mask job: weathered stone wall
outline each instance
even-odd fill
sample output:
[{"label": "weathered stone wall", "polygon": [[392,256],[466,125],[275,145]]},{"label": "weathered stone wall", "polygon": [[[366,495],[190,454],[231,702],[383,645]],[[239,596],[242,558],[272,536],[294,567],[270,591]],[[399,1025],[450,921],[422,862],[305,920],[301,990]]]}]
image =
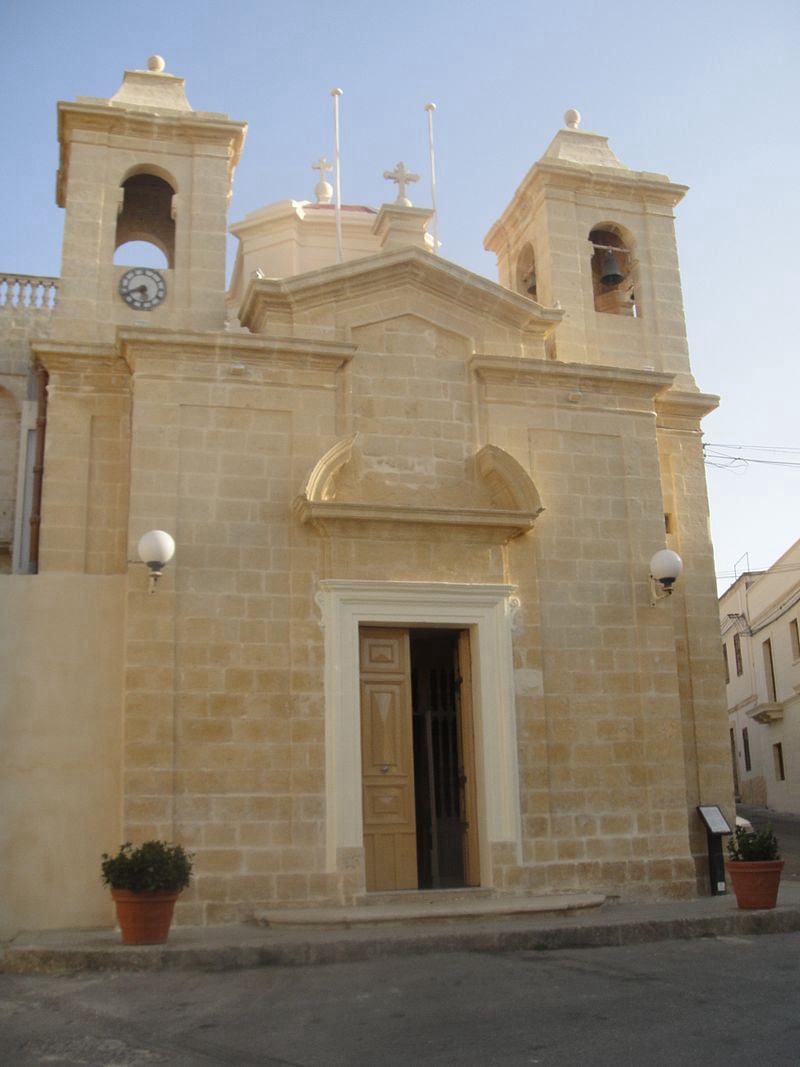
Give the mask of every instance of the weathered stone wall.
[{"label": "weathered stone wall", "polygon": [[21,929],[105,925],[111,922],[108,894],[100,882],[100,853],[115,850],[121,842],[121,767],[124,577],[42,574],[34,576],[0,576],[0,855],[0,938],[12,936]]}]

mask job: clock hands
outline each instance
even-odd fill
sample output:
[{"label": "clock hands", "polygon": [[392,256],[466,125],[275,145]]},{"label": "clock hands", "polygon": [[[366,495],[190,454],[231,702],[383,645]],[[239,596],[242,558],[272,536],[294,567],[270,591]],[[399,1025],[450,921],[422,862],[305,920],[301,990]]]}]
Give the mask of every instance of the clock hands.
[{"label": "clock hands", "polygon": [[166,286],[163,278],[157,271],[141,268],[133,268],[125,273],[120,280],[118,291],[120,296],[133,308],[137,310],[150,310],[162,302],[166,294]]}]

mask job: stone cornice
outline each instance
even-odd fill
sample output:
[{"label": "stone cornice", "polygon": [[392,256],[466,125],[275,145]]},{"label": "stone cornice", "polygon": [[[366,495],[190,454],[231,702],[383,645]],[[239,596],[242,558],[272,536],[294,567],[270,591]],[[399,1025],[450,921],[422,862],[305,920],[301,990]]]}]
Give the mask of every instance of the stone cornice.
[{"label": "stone cornice", "polygon": [[395,292],[403,286],[440,296],[451,304],[531,334],[545,336],[560,322],[564,312],[559,309],[549,309],[424,250],[410,247],[382,253],[285,279],[251,279],[239,313],[241,323],[258,334],[264,328],[272,313],[282,320],[298,312],[350,298],[387,291]]},{"label": "stone cornice", "polygon": [[516,357],[496,357],[477,355],[469,362],[472,370],[480,380],[489,384],[543,386],[555,385],[568,388],[578,402],[583,392],[611,392],[655,400],[673,384],[674,375],[648,371],[640,371],[608,366],[528,359]]},{"label": "stone cornice", "polygon": [[86,359],[94,361],[118,359],[119,354],[115,346],[104,343],[92,342],[79,342],[44,339],[38,341],[34,341],[31,346],[38,359],[49,369],[51,362],[54,366],[58,360],[62,358],[73,360],[78,359]]},{"label": "stone cornice", "polygon": [[[271,204],[245,215],[241,220],[231,223],[229,227],[229,232],[243,240],[265,229],[286,229],[295,228],[302,223],[304,229],[319,226],[330,227],[332,213],[324,210],[327,206],[305,201],[287,199]],[[341,215],[343,232],[365,230],[369,231],[374,224],[377,214],[374,210],[362,207],[355,208],[343,205]]]},{"label": "stone cornice", "polygon": [[528,532],[533,526],[537,515],[513,510],[502,510],[486,508],[438,507],[405,505],[386,505],[356,502],[314,502],[300,496],[295,502],[294,509],[301,522],[318,524],[324,528],[339,522],[363,526],[368,523],[379,523],[393,525],[398,523],[452,528],[470,528],[492,533],[494,539],[504,543]]},{"label": "stone cornice", "polygon": [[287,338],[263,338],[250,335],[227,333],[178,333],[168,330],[144,329],[120,329],[116,337],[120,354],[132,371],[136,371],[138,361],[149,356],[183,358],[190,356],[195,361],[210,363],[224,362],[234,364],[250,362],[258,364],[278,363],[292,367],[302,366],[338,369],[353,358],[356,346],[347,343]]},{"label": "stone cornice", "polygon": [[128,393],[130,389],[130,371],[114,346],[98,343],[79,343],[44,340],[32,342],[31,349],[37,361],[53,376],[59,375],[59,388],[63,391],[85,392],[96,387],[105,393]]},{"label": "stone cornice", "polygon": [[579,165],[563,161],[541,159],[534,169],[533,184],[540,183],[547,186],[566,187],[586,193],[642,200],[674,208],[683,198],[689,187],[671,182],[666,176],[650,172],[641,172],[590,165]]},{"label": "stone cornice", "polygon": [[719,403],[719,397],[713,394],[697,393],[671,390],[656,398],[657,427],[664,429],[698,431],[700,420],[716,409]]},{"label": "stone cornice", "polygon": [[56,185],[56,204],[64,208],[66,199],[66,180],[70,155],[69,148],[72,135],[79,130],[118,136],[140,136],[151,142],[154,138],[193,144],[212,144],[226,147],[229,155],[228,176],[230,181],[240,158],[248,123],[231,120],[222,114],[187,111],[159,111],[145,108],[135,109],[105,102],[95,103],[71,103],[61,101],[58,105],[58,134],[60,154]]},{"label": "stone cornice", "polygon": [[593,196],[635,201],[638,206],[644,205],[660,208],[670,213],[688,191],[688,187],[671,182],[664,175],[554,160],[542,159],[533,165],[515,192],[504,212],[489,230],[484,240],[484,248],[497,254],[501,253],[507,227],[513,230],[520,213],[530,209],[545,193],[554,191],[572,196]]}]

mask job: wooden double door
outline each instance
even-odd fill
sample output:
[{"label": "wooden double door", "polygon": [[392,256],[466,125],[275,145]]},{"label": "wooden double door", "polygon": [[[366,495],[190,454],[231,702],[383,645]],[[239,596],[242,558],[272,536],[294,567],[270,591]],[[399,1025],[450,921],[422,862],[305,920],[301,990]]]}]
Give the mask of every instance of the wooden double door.
[{"label": "wooden double door", "polygon": [[479,885],[478,832],[476,817],[475,766],[468,631],[453,630],[361,627],[360,634],[360,671],[364,841],[367,889],[373,891],[444,888]]}]

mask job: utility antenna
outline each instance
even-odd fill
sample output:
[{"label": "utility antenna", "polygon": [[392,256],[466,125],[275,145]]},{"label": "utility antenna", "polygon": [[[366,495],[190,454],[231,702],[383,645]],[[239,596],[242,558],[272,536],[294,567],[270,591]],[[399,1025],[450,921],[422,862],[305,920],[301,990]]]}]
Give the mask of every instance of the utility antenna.
[{"label": "utility antenna", "polygon": [[433,113],[436,109],[436,103],[429,103],[425,105],[425,110],[428,115],[428,131],[431,185],[431,196],[433,212],[433,232],[434,254],[438,254],[439,249],[438,234],[438,217],[436,201],[436,180],[435,159],[433,129]]},{"label": "utility antenna", "polygon": [[739,576],[738,565],[745,560],[745,573],[749,572],[751,568],[750,567],[749,552],[745,552],[733,565],[734,573],[734,577],[736,580]]},{"label": "utility antenna", "polygon": [[335,211],[337,264],[343,261],[342,243],[341,212],[341,183],[340,150],[339,105],[339,99],[343,94],[343,89],[334,87],[331,91],[334,105],[334,143]]}]

